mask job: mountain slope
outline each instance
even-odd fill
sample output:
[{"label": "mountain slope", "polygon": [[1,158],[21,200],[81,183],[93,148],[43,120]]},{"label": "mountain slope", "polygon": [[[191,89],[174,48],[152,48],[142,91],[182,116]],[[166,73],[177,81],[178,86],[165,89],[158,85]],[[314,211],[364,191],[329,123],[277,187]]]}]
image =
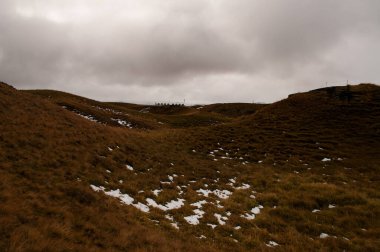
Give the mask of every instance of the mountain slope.
[{"label": "mountain slope", "polygon": [[50,250],[54,248],[61,250],[140,250],[180,250],[185,246],[197,249],[197,242],[178,241],[171,238],[170,232],[166,233],[146,222],[148,221],[138,210],[121,206],[117,201],[93,192],[89,186],[88,181],[80,178],[90,179],[99,176],[100,167],[115,166],[109,161],[103,161],[101,155],[107,155],[107,147],[120,143],[120,153],[131,152],[131,148],[126,144],[128,136],[116,128],[110,128],[84,119],[62,108],[35,96],[20,92],[1,83],[0,90],[0,126],[1,130],[0,139],[1,188],[0,221],[0,250]]},{"label": "mountain slope", "polygon": [[58,247],[62,250],[195,251],[262,251],[276,249],[282,251],[360,250],[375,251],[378,247],[380,204],[379,183],[380,151],[379,126],[380,109],[379,87],[374,85],[329,88],[293,95],[283,101],[263,106],[251,104],[237,105],[220,104],[175,111],[171,108],[115,103],[103,103],[57,91],[19,91],[5,84],[0,84],[0,220],[0,250],[47,250]]}]

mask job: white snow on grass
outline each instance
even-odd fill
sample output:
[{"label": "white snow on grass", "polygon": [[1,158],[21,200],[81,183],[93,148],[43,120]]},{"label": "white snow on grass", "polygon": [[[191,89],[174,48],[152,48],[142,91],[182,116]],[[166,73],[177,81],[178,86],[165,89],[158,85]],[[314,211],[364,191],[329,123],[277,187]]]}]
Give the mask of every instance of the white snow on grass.
[{"label": "white snow on grass", "polygon": [[206,197],[208,197],[211,192],[212,194],[212,191],[207,189],[200,189],[195,192],[197,192],[201,194]]},{"label": "white snow on grass", "polygon": [[227,220],[228,220],[228,217],[223,216],[220,214],[215,213],[214,216],[215,216],[217,220],[220,225],[225,225]]},{"label": "white snow on grass", "polygon": [[134,169],[131,165],[126,165],[126,168],[131,171],[135,170]]},{"label": "white snow on grass", "polygon": [[91,106],[93,107],[100,110],[104,111],[111,112],[114,114],[120,115],[123,114],[122,112],[118,111],[108,108],[104,108],[97,106]]},{"label": "white snow on grass", "polygon": [[133,206],[142,211],[146,213],[148,213],[150,209],[149,208],[148,206],[142,203],[138,202],[137,204],[133,204]]},{"label": "white snow on grass", "polygon": [[191,225],[198,225],[199,223],[199,216],[197,215],[190,215],[192,216],[187,216],[183,218]]},{"label": "white snow on grass", "polygon": [[251,209],[251,211],[252,213],[257,215],[258,214],[260,213],[260,207],[255,207]]},{"label": "white snow on grass", "polygon": [[203,201],[200,201],[190,204],[192,206],[196,206],[198,208],[202,208],[203,205],[207,203],[207,201],[205,200],[201,200]]},{"label": "white snow on grass", "polygon": [[241,217],[247,219],[247,220],[251,220],[255,219],[255,214],[253,214],[245,213],[244,215],[240,215]]},{"label": "white snow on grass", "polygon": [[143,212],[148,213],[150,209],[149,208],[148,206],[142,203],[138,202],[137,204],[133,204],[134,200],[134,198],[133,198],[127,194],[125,194],[121,193],[119,189],[114,190],[106,191],[104,187],[100,186],[101,187],[98,187],[94,185],[90,185],[90,186],[94,191],[98,192],[102,191],[105,194],[112,197],[117,198],[124,204],[129,205],[131,205]]},{"label": "white snow on grass", "polygon": [[228,199],[232,194],[232,192],[227,190],[221,190],[217,189],[213,191],[214,195],[215,195],[220,198],[223,199]]},{"label": "white snow on grass", "polygon": [[169,209],[167,210],[177,209],[181,208],[184,204],[185,199],[184,201],[184,199],[176,199],[178,200],[173,200],[165,204],[165,206]]},{"label": "white snow on grass", "polygon": [[184,199],[171,200],[173,201],[168,202],[164,205],[158,204],[157,202],[150,198],[147,198],[146,200],[149,206],[151,206],[162,210],[163,211],[167,211],[175,209],[177,209],[181,208],[184,204],[185,199],[184,201]]},{"label": "white snow on grass", "polygon": [[207,223],[207,226],[209,226],[213,229],[215,229],[217,226],[218,225]]},{"label": "white snow on grass", "polygon": [[199,209],[197,209],[193,210],[194,213],[198,216],[200,217],[197,219],[201,219],[205,213],[204,211]]},{"label": "white snow on grass", "polygon": [[250,188],[250,185],[248,184],[243,183],[242,186],[238,187],[235,187],[236,190],[245,190]]},{"label": "white snow on grass", "polygon": [[196,209],[192,211],[196,214],[194,215],[184,217],[184,218],[189,224],[194,225],[198,225],[199,223],[199,218],[200,220],[203,216],[205,212],[199,209]]},{"label": "white snow on grass", "polygon": [[171,223],[170,223],[175,229],[179,229],[178,223],[174,221],[174,217],[170,215],[165,215],[165,218],[171,221]]},{"label": "white snow on grass", "polygon": [[193,215],[185,217],[184,218],[189,224],[194,225],[198,225],[199,223],[199,219],[203,218],[203,216],[205,213],[204,211],[200,209],[203,205],[207,203],[207,201],[204,200],[200,201],[190,204],[191,206],[195,206],[198,208],[192,211],[196,214],[194,215]]},{"label": "white snow on grass", "polygon": [[265,245],[269,247],[275,247],[280,245],[274,241],[270,241]]},{"label": "white snow on grass", "polygon": [[232,194],[232,192],[227,190],[221,190],[217,189],[213,191],[206,189],[198,189],[200,190],[195,191],[199,193],[199,195],[202,195],[208,198],[209,194],[213,194],[218,197],[222,199],[226,199],[230,197]]},{"label": "white snow on grass", "polygon": [[337,206],[333,204],[329,204],[328,208],[331,209],[336,207]]},{"label": "white snow on grass", "polygon": [[259,206],[252,208],[250,212],[252,213],[246,213],[239,216],[248,220],[252,220],[255,219],[256,215],[260,214],[261,210],[259,210],[263,208],[262,204],[261,206],[260,204]]},{"label": "white snow on grass", "polygon": [[225,207],[221,205],[219,200],[216,200],[216,204],[217,208],[223,208]]},{"label": "white snow on grass", "polygon": [[332,160],[329,158],[324,158],[320,161],[325,162],[330,162]]},{"label": "white snow on grass", "polygon": [[117,118],[111,118],[112,121],[115,121],[120,125],[124,127],[133,128],[131,123],[121,119]]},{"label": "white snow on grass", "polygon": [[158,196],[159,194],[160,193],[164,190],[160,189],[162,190],[159,189],[154,190],[152,191],[155,196]]},{"label": "white snow on grass", "polygon": [[329,237],[329,235],[325,233],[321,233],[319,237],[319,238],[324,239]]},{"label": "white snow on grass", "polygon": [[85,115],[78,111],[74,111],[77,115],[81,116],[81,117],[93,122],[98,122],[93,116],[89,115]]},{"label": "white snow on grass", "polygon": [[[174,174],[172,175],[168,175],[168,177],[169,181],[160,181],[161,184],[170,184],[174,182],[174,177],[178,177],[178,175]],[[171,163],[171,165],[175,165],[173,164]]]},{"label": "white snow on grass", "polygon": [[121,202],[125,204],[130,205],[133,203],[134,199],[127,194],[122,194],[119,189],[115,189],[117,190],[104,191],[105,194],[112,197],[119,198]]},{"label": "white snow on grass", "polygon": [[178,223],[177,222],[174,222],[170,223],[175,229],[179,229]]},{"label": "white snow on grass", "polygon": [[102,191],[104,191],[106,189],[102,186],[100,186],[98,187],[94,185],[90,185],[90,186],[93,190],[97,192]]},{"label": "white snow on grass", "polygon": [[316,213],[321,211],[319,209],[315,209],[311,211],[313,212],[311,213]]}]

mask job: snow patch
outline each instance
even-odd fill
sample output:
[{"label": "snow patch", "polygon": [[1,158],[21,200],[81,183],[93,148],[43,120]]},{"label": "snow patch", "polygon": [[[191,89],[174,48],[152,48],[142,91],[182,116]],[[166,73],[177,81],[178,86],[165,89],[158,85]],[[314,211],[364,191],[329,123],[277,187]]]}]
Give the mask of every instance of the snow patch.
[{"label": "snow patch", "polygon": [[199,219],[202,218],[198,215],[190,215],[192,216],[187,216],[183,218],[191,225],[198,225],[199,223]]},{"label": "snow patch", "polygon": [[203,205],[207,203],[207,201],[205,200],[201,200],[203,201],[200,201],[190,204],[192,206],[196,206],[198,208],[202,208]]},{"label": "snow patch", "polygon": [[208,197],[211,192],[212,194],[212,191],[207,189],[200,189],[195,192],[197,192],[201,194],[206,197]]},{"label": "snow patch", "polygon": [[105,194],[112,197],[117,198],[124,204],[129,205],[131,205],[143,212],[148,213],[150,209],[149,208],[148,206],[142,203],[138,202],[137,204],[133,204],[134,200],[134,198],[133,198],[127,194],[125,194],[121,193],[119,189],[114,190],[106,191],[104,187],[100,186],[101,187],[98,187],[94,185],[90,185],[90,186],[94,191],[98,192],[102,191]]},{"label": "snow patch", "polygon": [[86,115],[81,112],[77,110],[74,110],[73,112],[80,116],[81,116],[81,117],[93,122],[98,122],[99,124],[99,121],[95,119],[96,118],[91,115]]},{"label": "snow patch", "polygon": [[269,247],[275,247],[280,245],[274,241],[270,241],[265,245]]},{"label": "snow patch", "polygon": [[215,216],[217,220],[220,225],[225,225],[227,220],[228,220],[228,217],[223,216],[220,214],[215,213],[214,216]]},{"label": "snow patch", "polygon": [[177,209],[181,208],[184,204],[184,201],[186,200],[182,199],[173,200],[169,202],[168,202],[164,205],[159,204],[151,198],[147,198],[146,200],[149,206],[150,206],[161,209],[163,211],[167,211],[175,209]]},{"label": "snow patch", "polygon": [[154,190],[152,191],[155,196],[158,196],[159,194],[160,193],[164,190],[160,189],[162,190],[159,189]]},{"label": "snow patch", "polygon": [[207,201],[204,200],[200,201],[190,204],[191,206],[195,206],[198,208],[192,211],[196,214],[194,215],[193,215],[185,217],[184,218],[189,224],[194,225],[198,225],[199,223],[199,219],[203,218],[203,215],[206,213],[202,210],[199,209],[202,208],[203,205],[207,203]]},{"label": "snow patch", "polygon": [[126,165],[126,168],[131,171],[135,170],[134,169],[131,165]]},{"label": "snow patch", "polygon": [[207,226],[209,226],[213,229],[215,229],[217,226],[218,225],[207,223]]},{"label": "snow patch", "polygon": [[217,189],[213,191],[214,195],[215,195],[220,198],[223,199],[227,199],[231,196],[229,195],[232,195],[232,192],[227,190],[221,190]]},{"label": "snow patch", "polygon": [[245,213],[244,215],[240,215],[241,217],[247,219],[247,220],[251,220],[255,219],[255,214],[253,214]]},{"label": "snow patch", "polygon": [[239,216],[248,220],[252,220],[255,219],[256,215],[260,214],[261,210],[259,210],[263,208],[262,204],[261,206],[260,204],[259,206],[252,208],[250,212],[252,213],[246,213]]},{"label": "snow patch", "polygon": [[165,218],[171,221],[171,223],[170,223],[174,228],[179,229],[178,223],[174,221],[174,217],[169,215],[165,215]]},{"label": "snow patch", "polygon": [[329,235],[325,233],[321,233],[319,237],[319,238],[324,239],[329,237]]},{"label": "snow patch", "polygon": [[117,118],[111,118],[112,121],[115,121],[120,125],[124,127],[133,128],[131,123],[121,119]]},{"label": "snow patch", "polygon": [[150,209],[149,208],[148,206],[142,203],[138,202],[137,204],[133,204],[133,206],[142,211],[146,213],[148,213]]},{"label": "snow patch", "polygon": [[211,193],[218,197],[222,199],[226,199],[230,197],[232,194],[232,192],[227,190],[221,190],[217,189],[213,191],[206,189],[200,189],[195,192],[197,192],[201,195],[208,197]]},{"label": "snow patch", "polygon": [[244,184],[243,182],[242,186],[239,187],[235,187],[236,190],[245,190],[250,188],[250,185],[248,184]]},{"label": "snow patch", "polygon": [[257,215],[258,214],[260,213],[260,208],[259,207],[255,207],[251,209],[251,211],[252,213]]}]

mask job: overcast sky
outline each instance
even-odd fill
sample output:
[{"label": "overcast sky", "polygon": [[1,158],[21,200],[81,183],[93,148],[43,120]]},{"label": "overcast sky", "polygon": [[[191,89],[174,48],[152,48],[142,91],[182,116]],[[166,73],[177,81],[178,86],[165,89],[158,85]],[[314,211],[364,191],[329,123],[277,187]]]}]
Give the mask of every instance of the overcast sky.
[{"label": "overcast sky", "polygon": [[0,79],[20,89],[54,89],[67,91],[104,101],[120,101],[142,103],[181,101],[185,99],[189,103],[236,102],[270,102],[285,98],[288,94],[324,86],[326,81],[333,85],[343,85],[348,79],[350,83],[369,82],[380,82],[380,0],[174,0],[0,0]]}]

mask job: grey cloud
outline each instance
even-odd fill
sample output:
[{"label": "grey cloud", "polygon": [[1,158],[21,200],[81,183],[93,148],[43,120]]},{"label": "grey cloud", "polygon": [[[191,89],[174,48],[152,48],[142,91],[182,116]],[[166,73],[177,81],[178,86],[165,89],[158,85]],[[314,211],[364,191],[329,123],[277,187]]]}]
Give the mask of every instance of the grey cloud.
[{"label": "grey cloud", "polygon": [[[238,100],[243,101],[257,100],[272,101],[280,98],[291,92],[316,87],[325,81],[350,78],[356,81],[380,80],[376,68],[380,62],[376,44],[380,43],[380,2],[375,0],[352,0],[320,1],[310,0],[266,1],[262,0],[214,1],[166,1],[161,4],[157,1],[147,0],[137,2],[114,0],[105,2],[85,0],[75,1],[41,1],[33,5],[32,1],[20,0],[15,1],[3,0],[0,4],[0,73],[1,79],[19,87],[54,88],[71,91],[105,100],[112,99],[142,101],[184,97],[201,102],[210,102]],[[120,96],[110,89],[124,90],[127,96]]]}]

